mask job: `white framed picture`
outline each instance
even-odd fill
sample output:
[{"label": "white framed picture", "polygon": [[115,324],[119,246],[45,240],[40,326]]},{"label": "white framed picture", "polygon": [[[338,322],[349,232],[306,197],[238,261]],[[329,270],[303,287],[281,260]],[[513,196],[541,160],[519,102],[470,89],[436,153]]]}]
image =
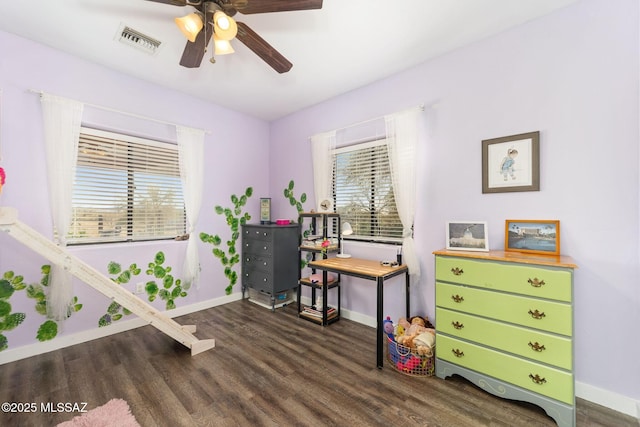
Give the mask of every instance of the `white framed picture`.
[{"label": "white framed picture", "polygon": [[488,227],[487,222],[477,221],[450,221],[446,223],[446,249],[453,250],[476,251],[489,251],[488,232]]}]

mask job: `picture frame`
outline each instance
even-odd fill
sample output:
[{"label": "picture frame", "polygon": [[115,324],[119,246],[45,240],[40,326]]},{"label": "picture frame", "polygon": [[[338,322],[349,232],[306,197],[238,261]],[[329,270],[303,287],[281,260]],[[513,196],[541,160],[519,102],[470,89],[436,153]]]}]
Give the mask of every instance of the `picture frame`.
[{"label": "picture frame", "polygon": [[508,220],[505,221],[505,251],[522,252],[556,256],[560,254],[560,221],[556,220]]},{"label": "picture frame", "polygon": [[540,131],[532,132],[485,140],[482,141],[482,193],[518,192],[529,191],[540,191],[540,158],[539,151]]},{"label": "picture frame", "polygon": [[446,249],[451,250],[478,251],[489,251],[488,230],[487,222],[477,221],[450,221],[446,223]]}]

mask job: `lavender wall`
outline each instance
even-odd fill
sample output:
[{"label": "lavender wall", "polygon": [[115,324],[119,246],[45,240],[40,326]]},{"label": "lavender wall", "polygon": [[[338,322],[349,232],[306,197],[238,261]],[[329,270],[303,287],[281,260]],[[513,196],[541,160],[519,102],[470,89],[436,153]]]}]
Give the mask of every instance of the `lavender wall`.
[{"label": "lavender wall", "polygon": [[[243,193],[246,187],[253,186],[255,195],[249,202],[246,210],[257,215],[259,211],[259,196],[268,194],[268,123],[123,75],[0,31],[0,86],[2,90],[1,165],[7,172],[7,182],[0,197],[0,204],[17,208],[22,221],[48,237],[52,236],[46,180],[41,108],[38,95],[29,91],[35,89],[96,105],[180,124],[208,130],[205,140],[205,178],[203,204],[196,232],[220,233],[226,241],[230,234],[225,219],[214,212],[214,205],[231,206],[230,195]],[[145,268],[158,250],[165,251],[166,265],[172,266],[176,277],[180,278],[186,242],[168,242],[83,247],[71,249],[73,253],[100,271],[106,272],[107,263],[113,260],[126,266],[134,262]],[[83,119],[86,124],[175,142],[175,128],[87,106]],[[228,284],[219,261],[211,254],[212,247],[201,242],[198,238],[202,268],[200,287],[190,289],[188,297],[176,301],[178,308],[224,297],[224,289]],[[27,283],[40,282],[40,266],[48,262],[5,234],[0,232],[0,274],[10,270],[25,277]],[[60,337],[97,327],[98,318],[105,313],[110,300],[77,280],[73,290],[85,307],[66,322]],[[22,291],[10,299],[14,311],[27,313],[26,322],[7,334],[10,350],[34,342],[37,328],[45,319],[34,311],[35,300],[27,299]],[[153,305],[164,311],[164,302],[158,301]]]},{"label": "lavender wall", "polygon": [[[626,412],[636,414],[634,402],[640,400],[640,349],[636,327],[640,324],[639,235],[638,3],[634,0],[585,0],[554,14],[438,58],[407,71],[297,113],[271,124],[271,151],[289,154],[271,158],[271,194],[279,194],[289,180],[294,179],[298,189],[313,193],[309,136],[424,103],[426,130],[421,138],[418,162],[418,207],[414,233],[422,264],[422,277],[413,286],[413,311],[434,315],[434,260],[432,252],[445,246],[444,223],[449,220],[488,220],[491,249],[503,249],[504,219],[557,219],[561,221],[561,250],[580,265],[575,274],[575,368],[579,394],[588,399],[593,394],[627,397]],[[541,191],[484,195],[481,191],[481,140],[539,130],[541,134]],[[375,292],[369,283],[351,279],[344,288],[344,308],[371,316],[375,316]],[[386,248],[346,245],[348,253],[383,260],[393,253]],[[401,287],[388,287],[385,311],[394,317],[402,313]],[[280,215],[290,216],[290,206],[278,199],[274,210]]]}]

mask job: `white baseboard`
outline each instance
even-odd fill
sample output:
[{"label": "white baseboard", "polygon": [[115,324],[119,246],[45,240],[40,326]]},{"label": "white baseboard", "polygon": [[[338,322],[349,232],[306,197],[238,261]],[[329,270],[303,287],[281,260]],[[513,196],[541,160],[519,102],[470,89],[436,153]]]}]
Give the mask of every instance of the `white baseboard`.
[{"label": "white baseboard", "polygon": [[[144,326],[148,323],[139,317],[129,320],[114,323],[107,327],[98,328],[66,336],[60,336],[54,340],[20,347],[16,349],[8,349],[0,353],[0,365],[67,347]],[[580,398],[630,416],[637,418],[640,426],[640,401],[581,382],[576,382],[576,397]],[[169,317],[174,318],[228,303],[241,299],[241,293],[237,292],[231,295],[200,302],[165,312]],[[341,309],[341,316],[352,321],[374,328],[376,327],[376,317],[368,316],[351,310]],[[311,303],[309,298],[303,296],[302,303],[307,304]]]},{"label": "white baseboard", "polygon": [[[136,317],[129,320],[115,322],[110,325],[80,332],[66,336],[62,335],[51,341],[40,342],[12,349],[8,349],[0,352],[0,365],[41,354],[112,335],[147,325],[148,323],[140,318]],[[164,312],[168,317],[173,318],[196,312],[235,301],[241,299],[241,293],[235,293],[231,295],[200,302],[182,307],[178,307],[172,310]],[[216,338],[214,337],[202,337],[205,338]]]},{"label": "white baseboard", "polygon": [[576,392],[576,397],[578,397],[591,402],[614,410],[621,413],[634,417],[638,420],[638,424],[640,427],[640,400],[635,400],[629,397],[606,390],[581,382],[576,382],[575,386]]}]

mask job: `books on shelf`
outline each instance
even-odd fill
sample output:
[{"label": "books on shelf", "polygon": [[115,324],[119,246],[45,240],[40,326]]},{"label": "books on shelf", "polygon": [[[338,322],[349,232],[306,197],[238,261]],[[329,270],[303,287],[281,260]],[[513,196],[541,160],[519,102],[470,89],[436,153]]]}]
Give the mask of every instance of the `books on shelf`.
[{"label": "books on shelf", "polygon": [[[301,243],[302,247],[320,250],[322,250],[322,244],[325,239],[321,235],[309,236],[303,239]],[[338,238],[331,237],[326,239],[329,243],[328,250],[333,250],[337,249],[338,245]]]},{"label": "books on shelf", "polygon": [[[301,314],[303,314],[314,317],[322,318],[323,314],[323,312],[312,307],[308,306],[302,310]],[[333,316],[337,315],[337,311],[335,308],[331,307],[327,307],[327,318],[331,318]]]}]

